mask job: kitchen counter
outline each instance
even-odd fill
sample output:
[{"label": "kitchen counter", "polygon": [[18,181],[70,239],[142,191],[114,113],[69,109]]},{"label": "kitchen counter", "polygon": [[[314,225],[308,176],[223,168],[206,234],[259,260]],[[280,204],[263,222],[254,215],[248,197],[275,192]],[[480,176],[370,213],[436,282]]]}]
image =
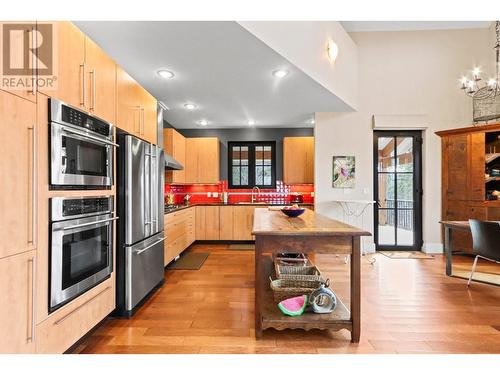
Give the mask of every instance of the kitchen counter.
[{"label": "kitchen counter", "polygon": [[[164,208],[164,214],[169,214],[175,212],[192,207],[201,206],[244,206],[242,207],[249,206],[263,207],[272,206],[283,206],[292,205],[293,203],[286,204],[280,203],[271,203],[261,202],[253,203],[249,202],[237,203],[224,203],[221,202],[217,203],[197,203],[186,205],[178,205],[177,207],[169,208]],[[309,207],[313,207],[315,203],[300,203],[299,206]]]}]

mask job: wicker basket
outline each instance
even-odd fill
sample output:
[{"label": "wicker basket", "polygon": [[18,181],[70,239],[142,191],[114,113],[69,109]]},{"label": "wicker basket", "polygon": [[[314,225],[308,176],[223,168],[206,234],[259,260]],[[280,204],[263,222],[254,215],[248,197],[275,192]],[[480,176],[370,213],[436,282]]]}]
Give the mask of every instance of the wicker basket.
[{"label": "wicker basket", "polygon": [[311,263],[305,254],[300,254],[301,256],[302,257],[292,258],[280,256],[279,254],[273,254],[273,261],[276,263],[286,265],[303,265],[307,266],[312,265]]},{"label": "wicker basket", "polygon": [[275,262],[275,267],[276,277],[279,279],[293,280],[316,281],[320,281],[322,280],[320,271],[316,266],[312,265],[308,266],[298,265],[283,265]]},{"label": "wicker basket", "polygon": [[321,286],[321,281],[316,281],[294,280],[278,279],[274,280],[270,279],[270,287],[273,292],[275,302],[278,303],[286,299],[302,295],[309,295]]}]

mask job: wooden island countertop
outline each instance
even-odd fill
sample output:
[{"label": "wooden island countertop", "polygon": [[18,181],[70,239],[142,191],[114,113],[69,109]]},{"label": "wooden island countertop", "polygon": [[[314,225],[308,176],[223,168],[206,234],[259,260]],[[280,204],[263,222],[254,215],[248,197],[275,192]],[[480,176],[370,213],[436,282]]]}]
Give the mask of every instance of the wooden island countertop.
[{"label": "wooden island countertop", "polygon": [[[288,217],[280,211],[270,210],[266,208],[256,208],[254,216],[253,234],[255,238],[255,332],[256,339],[262,337],[263,331],[268,328],[281,329],[329,329],[333,330],[346,329],[350,331],[352,342],[360,342],[360,237],[372,235],[366,231],[316,213],[308,209],[300,216],[296,218]],[[337,296],[338,302],[336,309],[331,314],[323,314],[305,313],[301,316],[295,317],[289,317],[282,314],[273,300],[273,294],[269,285],[269,277],[274,278],[274,268],[272,264],[272,255],[281,252],[298,253],[345,254],[350,256],[350,308],[349,310]]]}]

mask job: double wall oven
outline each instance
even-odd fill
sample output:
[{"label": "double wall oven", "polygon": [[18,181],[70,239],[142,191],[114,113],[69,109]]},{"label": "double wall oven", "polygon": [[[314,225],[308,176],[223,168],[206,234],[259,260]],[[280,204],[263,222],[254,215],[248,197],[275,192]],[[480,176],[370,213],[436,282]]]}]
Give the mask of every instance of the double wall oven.
[{"label": "double wall oven", "polygon": [[118,220],[113,215],[113,197],[84,197],[50,198],[50,232],[51,236],[50,259],[50,288],[49,311],[53,311],[101,282],[109,277],[113,269],[113,221]]},{"label": "double wall oven", "polygon": [[78,190],[95,189],[110,189],[113,184],[113,159],[114,149],[117,145],[113,141],[113,125],[70,106],[58,100],[50,99],[49,103],[50,143],[51,158],[50,163],[50,183],[51,189],[74,189]]},{"label": "double wall oven", "polygon": [[[60,191],[57,197],[50,198],[49,231],[50,235],[49,250],[49,313],[54,311],[78,296],[110,277],[113,270],[113,222],[118,219],[114,214],[114,198],[102,192],[113,187],[113,156],[117,145],[114,141],[114,129],[113,125],[58,100],[49,99],[49,143],[50,147],[49,172],[49,189]],[[91,189],[101,191],[97,194],[83,193]],[[80,190],[83,194],[75,194],[74,190]]]}]

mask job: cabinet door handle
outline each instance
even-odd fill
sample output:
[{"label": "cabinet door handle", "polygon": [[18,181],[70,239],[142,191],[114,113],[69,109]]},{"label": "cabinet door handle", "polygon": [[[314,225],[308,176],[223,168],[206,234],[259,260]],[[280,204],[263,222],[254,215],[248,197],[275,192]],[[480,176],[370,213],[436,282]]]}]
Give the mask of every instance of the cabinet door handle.
[{"label": "cabinet door handle", "polygon": [[82,304],[64,316],[60,319],[55,322],[54,321],[54,325],[58,325],[60,324],[68,318],[74,313],[79,310],[84,306],[86,305],[111,288],[111,286],[107,286],[107,287],[92,297],[87,301]]},{"label": "cabinet door handle", "polygon": [[[32,95],[36,95],[37,87],[37,58],[35,53],[31,52],[32,54],[32,86],[31,93]],[[32,51],[34,51],[36,47],[36,31],[35,27],[31,27],[31,35]]]},{"label": "cabinet door handle", "polygon": [[36,143],[36,125],[32,125],[27,128],[31,132],[32,150],[32,154],[31,185],[32,190],[31,193],[31,237],[27,242],[34,245],[36,241],[36,214],[37,190],[36,186],[37,174],[37,166]]},{"label": "cabinet door handle", "polygon": [[84,107],[85,107],[85,97],[86,93],[85,76],[85,63],[81,63],[83,64],[80,64],[81,75],[80,73],[81,85],[82,89],[81,92],[80,105]]},{"label": "cabinet door handle", "polygon": [[95,111],[96,93],[96,80],[95,75],[96,77],[96,72],[94,69],[90,71],[89,74],[92,77],[90,81],[92,86],[91,88],[91,92],[92,98],[90,102],[90,108],[88,108],[92,111]]},{"label": "cabinet door handle", "polygon": [[35,258],[33,255],[28,261],[31,265],[31,321],[30,328],[31,330],[29,335],[27,338],[27,342],[33,342],[35,339]]},{"label": "cabinet door handle", "polygon": [[141,135],[144,135],[144,109],[142,106],[140,109],[141,120],[140,125],[141,123],[141,131],[140,129]]}]

